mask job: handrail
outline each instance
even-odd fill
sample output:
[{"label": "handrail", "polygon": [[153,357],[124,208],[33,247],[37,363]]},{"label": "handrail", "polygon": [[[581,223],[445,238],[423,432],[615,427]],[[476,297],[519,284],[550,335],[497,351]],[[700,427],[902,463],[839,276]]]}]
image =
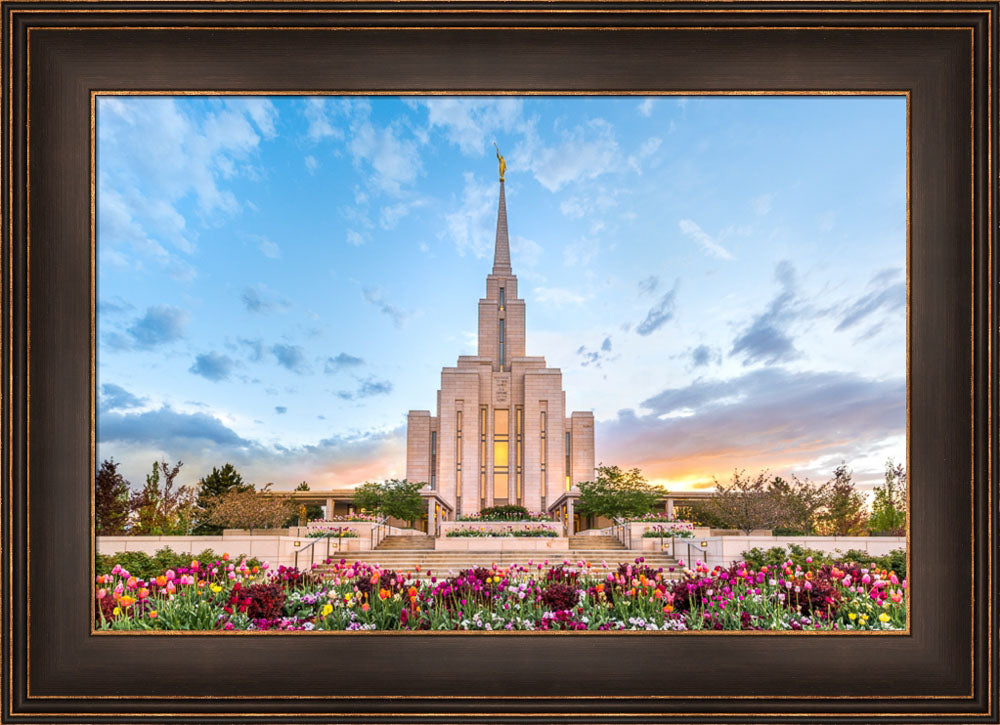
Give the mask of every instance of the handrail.
[{"label": "handrail", "polygon": [[377,521],[375,526],[370,529],[370,548],[373,550],[381,543],[388,534],[389,529],[391,528],[387,523],[387,517],[384,517]]},{"label": "handrail", "polygon": [[[702,553],[701,561],[707,565],[707,547],[697,546],[694,550]],[[690,561],[692,545],[692,539],[682,539],[683,543],[687,546],[687,556]]]},{"label": "handrail", "polygon": [[322,541],[326,540],[326,559],[330,558],[330,538],[337,538],[337,551],[341,551],[341,543],[343,538],[341,529],[329,531],[321,536],[317,537],[312,537],[313,540],[309,542],[306,546],[296,549],[294,553],[294,566],[298,569],[299,555],[307,549],[310,549],[310,569],[315,563],[315,545]]}]

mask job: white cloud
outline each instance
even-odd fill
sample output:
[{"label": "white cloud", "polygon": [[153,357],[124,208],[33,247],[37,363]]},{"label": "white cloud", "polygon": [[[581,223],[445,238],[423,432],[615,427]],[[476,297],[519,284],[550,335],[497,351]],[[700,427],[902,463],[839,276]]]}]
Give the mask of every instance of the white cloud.
[{"label": "white cloud", "polygon": [[384,229],[392,229],[396,227],[401,220],[407,216],[415,209],[426,205],[425,199],[416,199],[408,202],[401,202],[383,207],[380,212],[379,219],[380,226]]},{"label": "white cloud", "polygon": [[532,240],[515,235],[510,237],[510,243],[512,258],[512,266],[516,269],[526,269],[535,267],[538,263],[543,253],[543,249],[540,244]]},{"label": "white cloud", "polygon": [[592,213],[603,213],[617,206],[617,201],[615,197],[615,192],[602,188],[590,193],[576,194],[565,199],[560,204],[560,212],[565,216],[578,219]]},{"label": "white cloud", "polygon": [[412,183],[417,177],[421,169],[419,156],[416,143],[402,137],[400,130],[393,126],[379,128],[366,119],[358,123],[353,124],[351,129],[352,137],[347,145],[357,165],[363,162],[370,165],[373,173],[372,183],[382,191],[392,194],[398,194],[403,185]]},{"label": "white cloud", "polygon": [[751,206],[754,212],[758,216],[763,216],[768,214],[772,208],[774,195],[770,193],[766,193],[751,199]]},{"label": "white cloud", "polygon": [[706,253],[717,258],[725,260],[730,260],[734,259],[733,255],[714,239],[701,229],[699,225],[693,221],[688,219],[682,219],[679,223],[679,227],[684,234],[698,243]]},{"label": "white cloud", "polygon": [[652,97],[647,97],[638,105],[638,111],[642,116],[647,117],[651,116],[654,104],[656,99]]},{"label": "white cloud", "polygon": [[361,246],[365,244],[365,238],[361,234],[354,230],[348,230],[346,235],[348,244],[357,247]]},{"label": "white cloud", "polygon": [[307,155],[304,159],[305,165],[310,174],[314,174],[319,167],[319,163],[315,156]]},{"label": "white cloud", "polygon": [[332,111],[332,99],[314,97],[306,100],[305,116],[308,123],[308,136],[313,141],[318,141],[325,138],[343,139],[344,133],[342,129],[337,127],[331,122],[330,115]]},{"label": "white cloud", "polygon": [[636,173],[641,174],[642,170],[641,162],[655,154],[662,144],[662,140],[658,137],[651,137],[642,144],[637,152],[628,158],[628,164]]},{"label": "white cloud", "polygon": [[593,180],[601,175],[619,169],[621,154],[612,125],[601,119],[595,119],[559,134],[560,139],[555,145],[546,146],[533,134],[529,136],[527,141],[515,150],[516,167],[530,169],[540,184],[553,193],[574,180]]},{"label": "white cloud", "polygon": [[445,217],[446,226],[459,254],[464,255],[468,251],[478,258],[484,258],[492,251],[495,240],[495,219],[498,191],[494,183],[479,183],[473,173],[467,171],[464,175],[464,184],[462,198],[458,205],[458,209]]},{"label": "white cloud", "polygon": [[821,215],[818,221],[818,226],[821,232],[828,232],[832,231],[835,225],[835,215],[833,211],[828,211]]},{"label": "white cloud", "polygon": [[193,280],[195,271],[182,255],[195,253],[197,235],[177,206],[184,198],[194,197],[198,213],[206,217],[237,214],[244,207],[223,183],[228,180],[258,174],[252,163],[262,139],[274,136],[277,110],[267,98],[222,99],[209,102],[207,112],[194,112],[171,97],[141,97],[137,98],[102,98],[98,100],[98,127],[101,162],[98,195],[99,235],[101,246],[122,255],[126,248],[132,251],[132,268],[145,269],[143,262],[151,262],[178,279]]},{"label": "white cloud", "polygon": [[565,245],[563,252],[563,258],[565,266],[586,266],[599,253],[600,247],[598,240],[592,238],[584,237]]},{"label": "white cloud", "polygon": [[281,250],[278,244],[263,236],[257,235],[250,235],[250,239],[261,253],[265,256],[271,259],[277,259],[281,257]]},{"label": "white cloud", "polygon": [[565,289],[544,287],[534,287],[535,302],[559,305],[576,304],[581,304],[587,299],[586,297]]},{"label": "white cloud", "polygon": [[431,128],[439,127],[443,129],[450,142],[458,146],[462,153],[468,156],[478,156],[492,149],[492,142],[498,141],[503,152],[502,139],[493,138],[499,130],[509,131],[520,124],[523,103],[520,99],[509,97],[491,99],[456,97],[438,97],[420,100],[420,104],[428,111],[428,122]]}]

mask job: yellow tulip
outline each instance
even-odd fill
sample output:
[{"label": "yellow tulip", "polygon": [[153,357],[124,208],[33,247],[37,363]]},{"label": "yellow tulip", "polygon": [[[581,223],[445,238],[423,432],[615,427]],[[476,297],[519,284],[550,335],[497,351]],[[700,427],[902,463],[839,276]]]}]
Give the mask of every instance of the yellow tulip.
[{"label": "yellow tulip", "polygon": [[890,620],[890,616],[883,612],[879,616],[879,620],[884,623],[889,622]]},{"label": "yellow tulip", "polygon": [[321,613],[322,616],[325,617],[332,613],[333,609],[332,605],[328,603],[322,608]]}]

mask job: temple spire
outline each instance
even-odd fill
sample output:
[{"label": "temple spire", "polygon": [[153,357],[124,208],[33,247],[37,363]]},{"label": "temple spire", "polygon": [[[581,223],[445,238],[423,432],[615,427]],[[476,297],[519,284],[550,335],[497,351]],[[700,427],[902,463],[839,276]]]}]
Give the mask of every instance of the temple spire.
[{"label": "temple spire", "polygon": [[495,246],[494,266],[492,271],[492,275],[512,275],[509,244],[505,198],[504,179],[506,168],[505,158],[500,154],[499,149],[494,141],[494,145],[497,149],[497,158],[499,163],[500,181],[500,188]]}]

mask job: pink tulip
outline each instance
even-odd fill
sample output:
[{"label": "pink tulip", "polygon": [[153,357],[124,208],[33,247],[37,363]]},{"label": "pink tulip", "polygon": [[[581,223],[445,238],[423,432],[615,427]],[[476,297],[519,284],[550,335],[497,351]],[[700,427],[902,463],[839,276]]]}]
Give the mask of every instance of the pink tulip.
[{"label": "pink tulip", "polygon": [[99,599],[103,599],[107,594],[107,590],[104,588],[100,588],[97,592],[97,598]]},{"label": "pink tulip", "polygon": [[175,579],[176,575],[174,571],[172,569],[168,569],[165,573],[165,575],[168,580],[172,580]]}]

